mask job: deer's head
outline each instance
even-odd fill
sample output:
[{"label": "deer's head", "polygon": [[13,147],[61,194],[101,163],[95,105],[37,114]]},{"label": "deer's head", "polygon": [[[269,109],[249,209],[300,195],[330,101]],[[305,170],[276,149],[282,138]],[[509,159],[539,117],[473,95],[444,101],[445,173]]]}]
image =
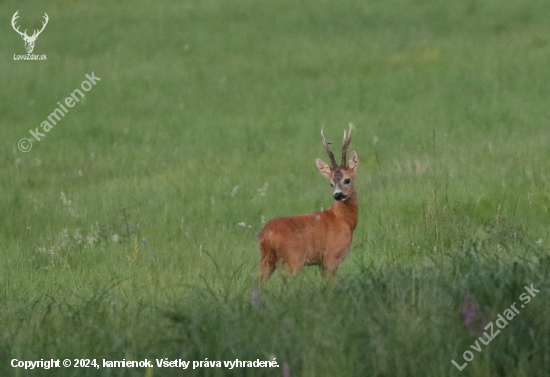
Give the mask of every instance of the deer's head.
[{"label": "deer's head", "polygon": [[13,16],[11,24],[14,30],[21,35],[22,38],[25,42],[25,48],[29,54],[33,52],[35,42],[37,38],[47,25],[49,19],[47,14],[45,13],[43,25],[41,30],[34,30],[33,36],[28,36],[26,33],[27,29],[25,32],[20,32],[18,27],[16,27],[16,20],[19,16],[18,17],[18,12],[17,10]]},{"label": "deer's head", "polygon": [[346,158],[347,150],[351,140],[353,124],[349,123],[349,132],[344,131],[344,135],[342,151],[341,165],[337,165],[334,155],[330,149],[324,135],[323,130],[321,130],[322,141],[326,151],[331,161],[331,167],[321,159],[317,159],[316,162],[318,168],[321,175],[330,179],[331,186],[334,190],[333,196],[335,200],[342,201],[346,201],[349,195],[355,192],[354,181],[359,160],[355,151],[352,152],[347,166],[346,165]]}]

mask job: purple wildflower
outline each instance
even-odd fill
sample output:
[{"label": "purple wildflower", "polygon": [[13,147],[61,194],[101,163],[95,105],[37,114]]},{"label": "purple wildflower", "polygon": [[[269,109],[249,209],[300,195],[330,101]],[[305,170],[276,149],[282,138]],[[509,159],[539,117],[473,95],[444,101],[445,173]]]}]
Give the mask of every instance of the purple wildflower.
[{"label": "purple wildflower", "polygon": [[251,298],[250,302],[255,311],[258,311],[260,303],[260,298],[259,293],[257,288],[252,289]]},{"label": "purple wildflower", "polygon": [[292,318],[287,317],[283,319],[284,327],[287,332],[290,331],[294,321],[293,320]]},{"label": "purple wildflower", "polygon": [[289,377],[291,376],[290,372],[290,368],[287,362],[284,362],[282,371],[283,375],[283,377]]},{"label": "purple wildflower", "polygon": [[487,320],[487,316],[482,316],[479,310],[479,305],[471,292],[466,289],[463,292],[463,296],[464,302],[463,307],[460,312],[468,331],[473,338],[476,334],[482,332],[482,328],[486,325]]},{"label": "purple wildflower", "polygon": [[477,315],[478,311],[478,307],[474,306],[469,306],[461,310],[461,312],[460,312],[464,319],[466,326],[470,326],[474,321]]},{"label": "purple wildflower", "polygon": [[142,243],[146,243],[147,241],[147,239],[146,238],[142,238],[141,241]]}]

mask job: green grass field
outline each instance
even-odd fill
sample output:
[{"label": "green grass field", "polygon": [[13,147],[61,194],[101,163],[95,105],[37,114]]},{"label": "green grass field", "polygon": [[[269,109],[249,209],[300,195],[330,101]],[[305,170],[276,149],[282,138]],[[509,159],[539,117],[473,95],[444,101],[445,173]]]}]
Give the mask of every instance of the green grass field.
[{"label": "green grass field", "polygon": [[[446,376],[550,376],[550,105],[550,1],[493,0],[244,1],[196,0],[179,2],[1,1],[0,91],[0,376]],[[318,134],[323,126],[328,139],[339,142],[349,121],[356,125],[351,146],[360,159],[357,181],[360,215],[351,252],[333,281],[325,281],[314,266],[307,268],[295,279],[287,283],[278,271],[260,292],[252,289],[258,257],[257,234],[272,217],[317,211],[332,204],[330,185],[316,170],[315,158],[327,159]],[[103,368],[102,360],[153,360],[166,358],[193,361],[276,360],[279,368],[157,368]],[[29,151],[23,154],[16,146],[93,72],[101,80]],[[19,9],[21,29],[38,28],[46,11],[49,23],[38,39],[33,54],[47,54],[47,61],[15,61],[13,55],[25,54],[24,41],[10,28],[10,19]],[[12,360],[96,359],[101,368],[24,369],[11,367]],[[493,322],[515,302],[519,312],[489,344],[473,350],[486,322]],[[540,292],[522,309],[520,296],[532,283]],[[450,360],[462,366],[466,350],[475,358],[460,371]]]}]

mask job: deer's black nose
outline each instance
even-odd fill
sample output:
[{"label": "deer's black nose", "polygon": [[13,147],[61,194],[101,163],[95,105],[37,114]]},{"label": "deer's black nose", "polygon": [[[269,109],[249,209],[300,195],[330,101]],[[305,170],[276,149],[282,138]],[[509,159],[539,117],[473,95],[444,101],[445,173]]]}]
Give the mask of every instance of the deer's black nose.
[{"label": "deer's black nose", "polygon": [[345,196],[342,192],[336,192],[338,193],[334,193],[334,199],[339,201],[344,199],[346,198],[346,194]]}]

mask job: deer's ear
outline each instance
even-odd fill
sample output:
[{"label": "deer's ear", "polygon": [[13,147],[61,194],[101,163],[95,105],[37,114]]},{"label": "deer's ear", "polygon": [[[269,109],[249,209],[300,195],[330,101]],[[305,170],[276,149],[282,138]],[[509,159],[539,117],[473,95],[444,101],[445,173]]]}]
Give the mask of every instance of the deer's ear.
[{"label": "deer's ear", "polygon": [[357,169],[359,161],[358,158],[357,154],[354,150],[351,154],[348,164],[349,168],[353,170],[355,172]]},{"label": "deer's ear", "polygon": [[327,164],[322,160],[320,159],[316,159],[316,164],[321,175],[327,178],[331,179],[331,169],[328,164]]}]

